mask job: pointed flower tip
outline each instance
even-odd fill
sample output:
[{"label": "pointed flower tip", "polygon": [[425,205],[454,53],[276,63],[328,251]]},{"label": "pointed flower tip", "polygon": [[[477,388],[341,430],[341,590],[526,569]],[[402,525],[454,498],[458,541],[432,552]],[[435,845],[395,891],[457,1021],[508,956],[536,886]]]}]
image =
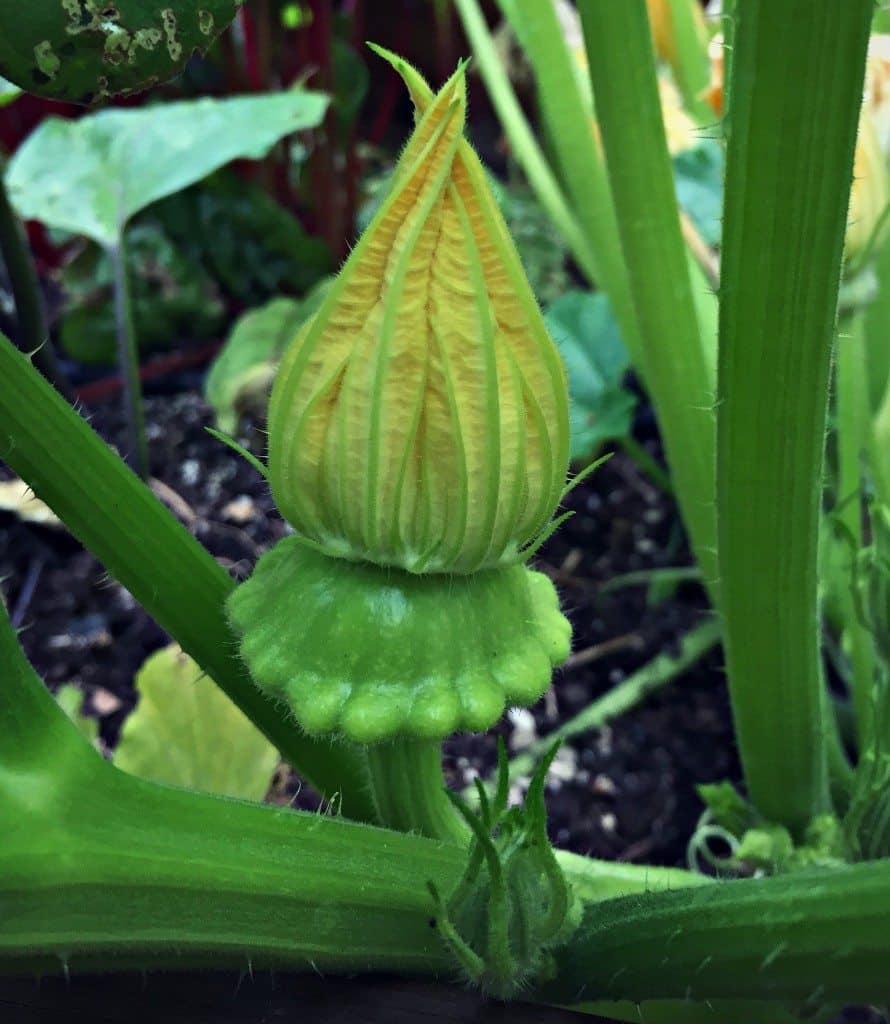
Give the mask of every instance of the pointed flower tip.
[{"label": "pointed flower tip", "polygon": [[466,104],[465,61],[435,95],[411,65],[375,47],[402,74],[417,109],[418,121],[396,167],[389,195],[354,249],[314,319],[304,327],[285,354],[270,404],[270,482],[280,510],[298,532],[332,555],[420,572],[466,573],[512,563],[548,523],[563,491],[568,461],[568,402],[564,371],[477,157],[463,138]]}]

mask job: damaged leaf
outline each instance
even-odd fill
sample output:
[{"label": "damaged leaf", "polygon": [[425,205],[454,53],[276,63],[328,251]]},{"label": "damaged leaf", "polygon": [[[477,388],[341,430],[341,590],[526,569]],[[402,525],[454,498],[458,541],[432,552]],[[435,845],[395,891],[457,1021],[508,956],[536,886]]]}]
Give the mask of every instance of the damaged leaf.
[{"label": "damaged leaf", "polygon": [[53,99],[83,104],[144,89],[179,74],[194,53],[204,53],[241,7],[244,0],[167,0],[167,4],[143,0],[42,0],[38,3],[23,4],[20,0],[0,0],[0,73],[27,92]]},{"label": "damaged leaf", "polygon": [[318,309],[330,283],[325,280],[301,301],[285,297],[275,298],[263,306],[246,312],[237,322],[209,372],[205,384],[205,397],[214,410],[218,429],[232,434],[237,428],[239,413],[244,407],[264,409],[282,351],[293,338],[301,325]]},{"label": "damaged leaf", "polygon": [[266,154],[271,146],[290,133],[316,126],[324,115],[328,100],[323,94],[297,89],[277,93],[220,100],[207,98],[136,109],[108,109],[74,121],[49,117],[21,146],[9,164],[6,180],[11,200],[22,217],[86,236],[106,247],[115,246],[127,221],[143,208],[190,185],[237,158],[258,159]]}]

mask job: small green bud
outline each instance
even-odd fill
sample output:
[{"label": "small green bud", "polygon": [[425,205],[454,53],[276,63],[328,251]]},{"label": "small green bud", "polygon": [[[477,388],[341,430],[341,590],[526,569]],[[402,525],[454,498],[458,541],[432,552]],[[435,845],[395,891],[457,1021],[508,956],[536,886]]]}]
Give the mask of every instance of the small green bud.
[{"label": "small green bud", "polygon": [[492,802],[481,783],[477,781],[480,809],[475,814],[458,797],[448,794],[472,830],[474,836],[463,877],[446,901],[431,882],[430,887],[436,906],[436,925],[466,978],[488,994],[501,999],[515,997],[525,983],[548,972],[550,951],[567,940],[580,921],[581,907],[557,863],[547,837],[544,792],[546,774],[559,746],[555,745],[533,775],[524,807],[507,808],[508,772],[506,749],[500,740],[498,786]]},{"label": "small green bud", "polygon": [[794,851],[793,839],[787,829],[782,826],[765,823],[759,827],[750,829],[744,833],[735,855],[738,860],[771,874],[781,873],[785,868]]}]

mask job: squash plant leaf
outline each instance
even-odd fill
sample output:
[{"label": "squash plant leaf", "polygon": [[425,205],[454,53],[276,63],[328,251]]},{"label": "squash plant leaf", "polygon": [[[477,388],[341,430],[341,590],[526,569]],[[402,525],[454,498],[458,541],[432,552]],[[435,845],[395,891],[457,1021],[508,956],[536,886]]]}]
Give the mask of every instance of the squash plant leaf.
[{"label": "squash plant leaf", "polygon": [[13,203],[21,217],[41,221],[46,225],[87,236],[107,248],[115,247],[129,218],[153,202],[181,190],[237,158],[259,159],[279,140],[290,133],[317,126],[324,115],[329,100],[323,94],[297,89],[278,93],[219,100],[206,98],[138,109],[107,109],[74,121],[52,118],[45,120],[17,151],[7,170],[7,186]]},{"label": "squash plant leaf", "polygon": [[125,721],[113,761],[119,769],[151,780],[216,794],[258,801],[263,799],[279,759],[278,753],[259,731],[188,655],[174,644],[155,652],[144,664],[135,678],[140,700],[136,709]]},{"label": "squash plant leaf", "polygon": [[606,294],[575,290],[558,298],[545,313],[546,325],[559,348],[568,371],[570,398],[571,457],[573,461],[587,458],[608,440],[620,439],[630,434],[636,403],[636,397],[624,388],[622,382],[630,367],[630,358],[622,340]]},{"label": "squash plant leaf", "polygon": [[56,702],[75,725],[82,736],[92,745],[98,749],[98,721],[83,714],[84,694],[78,687],[72,684],[64,684],[55,694]]},{"label": "squash plant leaf", "polygon": [[0,109],[17,99],[21,94],[22,90],[17,86],[3,78],[0,78]]},{"label": "squash plant leaf", "polygon": [[167,0],[166,5],[145,0],[47,0],[35,3],[23,3],[19,0],[0,0],[0,73],[28,92],[54,99],[83,104],[144,89],[179,74],[195,52],[204,52],[235,16],[244,0]]},{"label": "squash plant leaf", "polygon": [[230,434],[237,428],[239,410],[245,405],[257,404],[264,411],[265,400],[284,348],[295,336],[299,327],[315,312],[322,301],[329,285],[329,279],[318,284],[302,301],[278,296],[262,306],[247,312],[237,321],[206,377],[204,392],[207,401],[214,411],[219,429]]},{"label": "squash plant leaf", "polygon": [[704,241],[710,246],[718,246],[721,240],[724,161],[723,148],[717,139],[704,138],[698,145],[680,152],[672,158],[678,202],[695,226]]}]

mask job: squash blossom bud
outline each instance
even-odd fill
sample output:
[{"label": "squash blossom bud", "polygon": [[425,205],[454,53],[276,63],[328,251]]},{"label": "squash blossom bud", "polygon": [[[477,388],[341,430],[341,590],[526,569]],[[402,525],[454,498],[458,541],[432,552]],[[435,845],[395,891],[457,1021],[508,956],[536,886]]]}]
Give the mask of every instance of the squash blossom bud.
[{"label": "squash blossom bud", "polygon": [[428,103],[423,111],[395,169],[391,191],[335,281],[326,301],[286,351],[272,394],[269,419],[269,477],[276,504],[295,530],[332,556],[402,568],[412,573],[467,573],[521,561],[523,551],[548,524],[562,492],[568,465],[568,402],[564,370],[478,160],[463,136],[467,102],[462,67]]},{"label": "squash blossom bud", "polygon": [[552,527],[553,513],[563,494],[568,462],[568,403],[564,371],[478,160],[462,136],[467,102],[462,68],[434,95],[418,73],[394,56],[378,50],[406,79],[417,113],[416,127],[396,167],[390,193],[343,268],[313,320],[304,326],[285,354],[272,394],[269,421],[269,478],[278,507],[297,533],[279,541],[230,597],[226,608],[255,683],[286,703],[305,731],[372,745],[400,738],[436,741],[459,729],[486,730],[509,706],[535,703],[569,653],[571,632],[551,580],[524,564]]}]

